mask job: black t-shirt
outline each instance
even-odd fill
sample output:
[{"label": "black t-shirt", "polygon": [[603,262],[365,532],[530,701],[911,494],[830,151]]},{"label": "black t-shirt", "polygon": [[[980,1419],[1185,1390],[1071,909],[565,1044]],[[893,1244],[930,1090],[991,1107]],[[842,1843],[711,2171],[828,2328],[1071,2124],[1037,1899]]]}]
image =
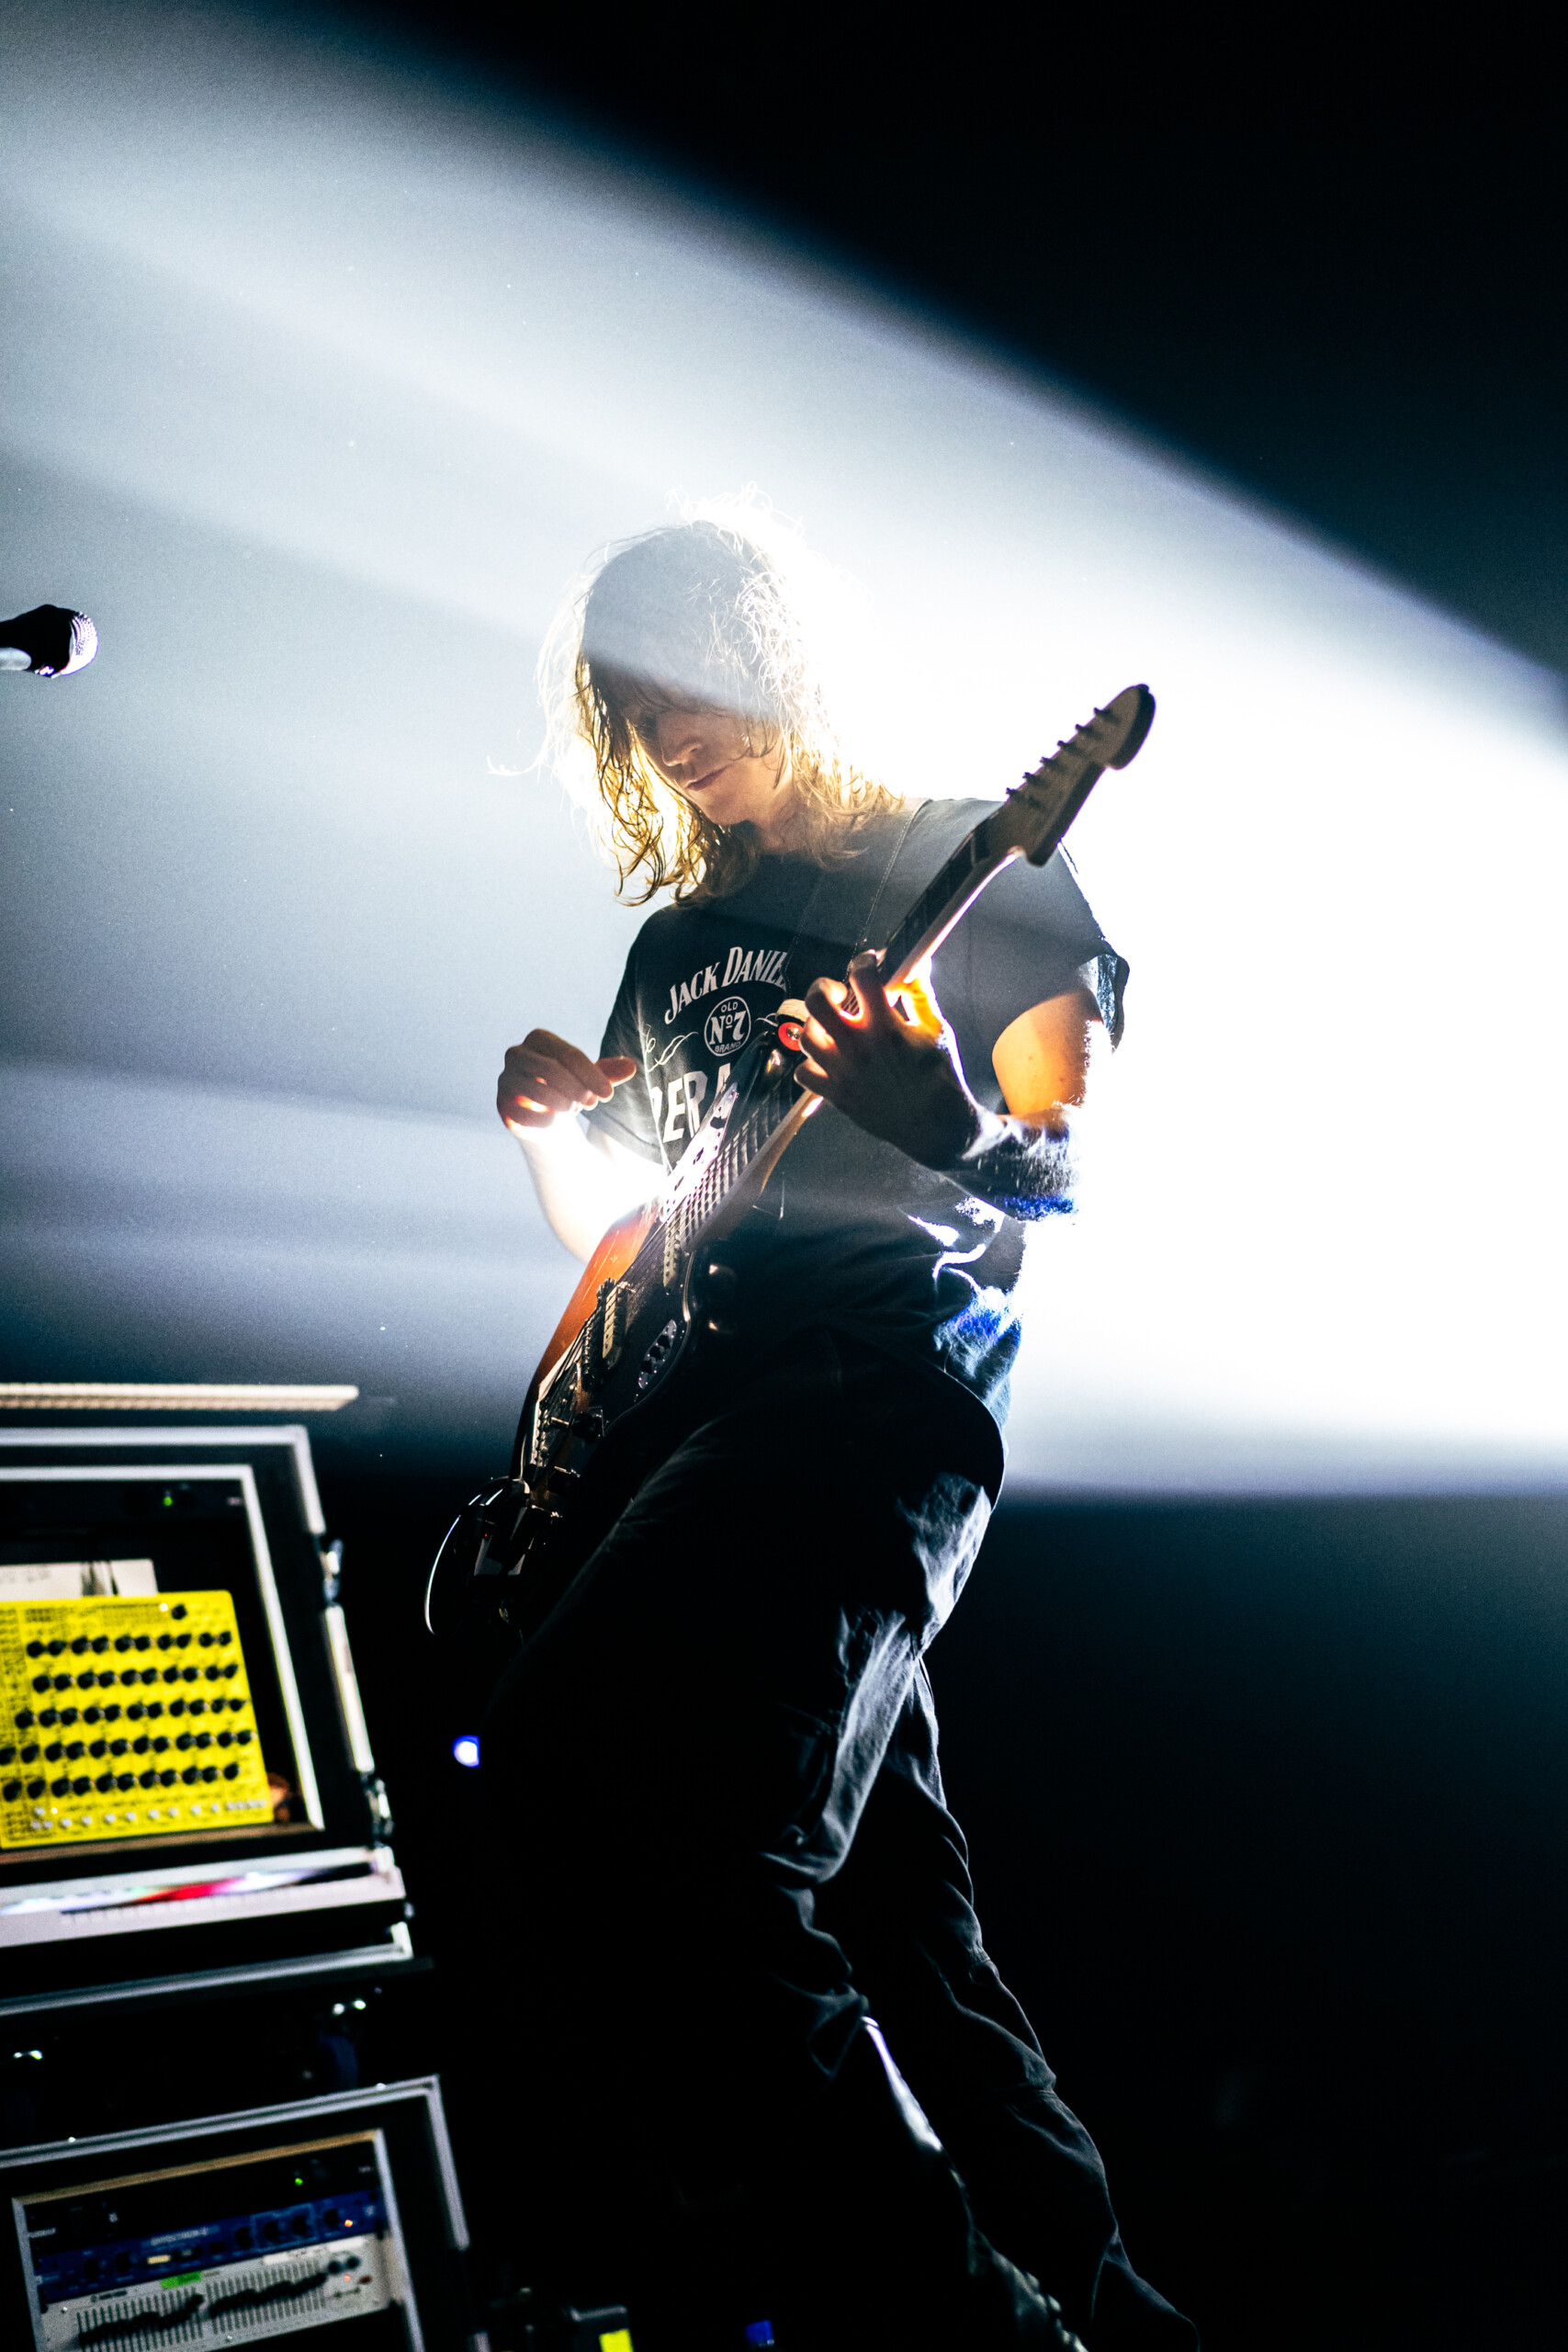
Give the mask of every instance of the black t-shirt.
[{"label": "black t-shirt", "polygon": [[[1023,1227],[1017,1218],[967,1193],[961,1180],[928,1170],[826,1104],[791,1144],[756,1209],[724,1254],[740,1276],[739,1323],[754,1342],[771,1344],[810,1324],[835,1328],[960,1384],[1002,1426],[1021,1327],[1012,1297],[1022,1261]],[[769,856],[741,890],[721,900],[660,909],[645,921],[633,944],[600,1052],[635,1058],[640,1072],[590,1114],[589,1125],[668,1169],[679,1159],[746,1046],[778,1023],[778,1005],[823,974],[840,978],[858,947],[882,945],[953,849],[996,804],[957,800],[925,802],[866,822],[850,864],[827,871],[799,857]],[[987,1108],[1004,1109],[990,1049],[1003,1030],[1030,1006],[1088,982],[1115,1037],[1127,967],[1107,943],[1061,852],[1041,869],[1018,861],[995,878],[936,956],[934,994],[954,1035],[971,1091]],[[1067,1207],[1060,1196],[1031,1208]]]}]

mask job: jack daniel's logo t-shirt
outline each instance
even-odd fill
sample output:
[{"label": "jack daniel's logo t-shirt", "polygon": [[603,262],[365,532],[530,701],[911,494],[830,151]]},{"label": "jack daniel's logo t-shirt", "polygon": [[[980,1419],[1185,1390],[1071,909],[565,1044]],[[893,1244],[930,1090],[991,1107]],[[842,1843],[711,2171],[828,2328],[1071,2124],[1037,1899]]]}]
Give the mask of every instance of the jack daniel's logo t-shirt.
[{"label": "jack daniel's logo t-shirt", "polygon": [[[827,1104],[794,1140],[726,1257],[740,1276],[739,1320],[749,1339],[764,1347],[809,1324],[825,1324],[956,1380],[1002,1424],[1021,1328],[1012,1297],[1022,1261],[1022,1224],[867,1133]],[[872,820],[857,834],[858,853],[847,865],[827,871],[799,857],[767,857],[742,889],[721,900],[660,909],[645,921],[632,947],[600,1051],[636,1059],[639,1073],[590,1115],[589,1124],[669,1170],[678,1161],[745,1050],[777,1030],[779,1004],[821,975],[840,977],[859,946],[881,946],[951,853],[996,804],[934,800]],[[937,1001],[955,1035],[970,1091],[988,1108],[1005,1108],[990,1061],[995,1039],[1028,1008],[1087,981],[1116,1036],[1127,967],[1107,943],[1060,852],[1041,870],[1018,862],[995,878],[939,952],[932,973]]]}]

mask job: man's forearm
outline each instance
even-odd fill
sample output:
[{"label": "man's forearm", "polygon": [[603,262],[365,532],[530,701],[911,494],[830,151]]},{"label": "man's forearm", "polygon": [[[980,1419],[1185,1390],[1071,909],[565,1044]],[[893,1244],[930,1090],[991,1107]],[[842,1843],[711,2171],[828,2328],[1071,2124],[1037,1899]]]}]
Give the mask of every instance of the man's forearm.
[{"label": "man's forearm", "polygon": [[615,1155],[598,1147],[574,1118],[560,1118],[547,1129],[525,1130],[513,1127],[543,1212],[558,1239],[579,1259],[586,1261],[609,1226],[631,1208],[652,1196],[660,1182],[660,1170],[627,1155]]}]

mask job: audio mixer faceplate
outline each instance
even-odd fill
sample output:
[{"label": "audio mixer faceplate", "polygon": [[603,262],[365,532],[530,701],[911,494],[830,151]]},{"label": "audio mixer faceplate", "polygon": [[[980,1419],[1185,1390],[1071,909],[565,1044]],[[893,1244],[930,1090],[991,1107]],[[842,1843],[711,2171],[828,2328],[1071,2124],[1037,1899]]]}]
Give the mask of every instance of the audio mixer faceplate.
[{"label": "audio mixer faceplate", "polygon": [[274,1811],[231,1593],[217,1590],[169,1593],[158,1598],[95,1597],[71,1600],[0,1601],[0,1849],[15,1849],[207,1831],[271,1822]]}]

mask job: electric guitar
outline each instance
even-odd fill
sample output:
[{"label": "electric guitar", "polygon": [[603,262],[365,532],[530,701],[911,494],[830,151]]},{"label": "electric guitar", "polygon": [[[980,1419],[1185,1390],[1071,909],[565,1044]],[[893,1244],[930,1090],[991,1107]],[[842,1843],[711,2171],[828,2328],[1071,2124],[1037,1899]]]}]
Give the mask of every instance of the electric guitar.
[{"label": "electric guitar", "polygon": [[[764,1034],[740,1060],[660,1194],[611,1226],[593,1252],[527,1389],[510,1474],[484,1487],[453,1523],[429,1572],[424,1617],[433,1634],[450,1632],[477,1603],[488,1607],[525,1636],[541,1623],[660,1452],[660,1436],[705,1333],[724,1333],[731,1274],[715,1252],[759,1197],[785,1149],[823,1099],[796,1086],[787,1025],[777,1039]],[[1154,696],[1141,684],[1124,689],[1023,779],[949,857],[882,950],[877,978],[891,992],[922,969],[995,875],[1020,857],[1042,866],[1051,858],[1103,770],[1127,766],[1143,744],[1154,718]]]}]

